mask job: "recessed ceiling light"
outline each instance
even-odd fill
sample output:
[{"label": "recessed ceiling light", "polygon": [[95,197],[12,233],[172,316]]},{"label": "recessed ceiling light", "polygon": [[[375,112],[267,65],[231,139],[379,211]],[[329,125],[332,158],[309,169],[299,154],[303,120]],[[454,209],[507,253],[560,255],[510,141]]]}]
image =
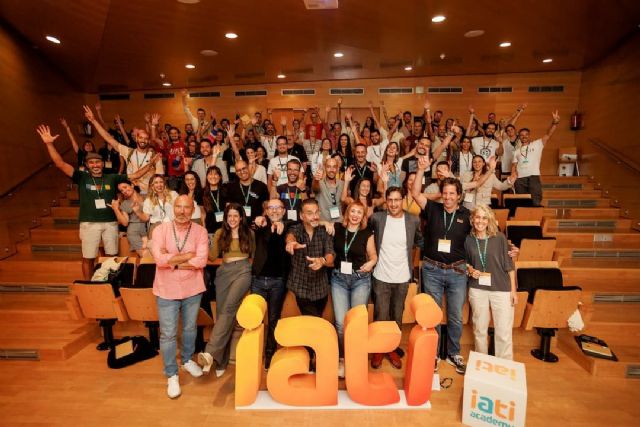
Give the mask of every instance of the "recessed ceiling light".
[{"label": "recessed ceiling light", "polygon": [[437,15],[433,17],[432,17],[431,21],[434,23],[440,23],[446,20],[446,17],[442,15]]},{"label": "recessed ceiling light", "polygon": [[503,48],[507,47],[510,47],[511,46],[511,42],[502,42],[498,45]]},{"label": "recessed ceiling light", "polygon": [[225,37],[229,39],[235,39],[239,36],[237,34],[232,32],[229,32],[225,34]]},{"label": "recessed ceiling light", "polygon": [[439,57],[440,57],[441,60],[444,60],[446,57],[445,53],[441,53]]},{"label": "recessed ceiling light", "polygon": [[282,79],[286,78],[286,75],[285,75],[281,73],[277,75],[277,78]]},{"label": "recessed ceiling light", "polygon": [[200,53],[201,54],[204,56],[215,56],[219,53],[217,51],[209,49],[204,49],[206,50],[201,50]]},{"label": "recessed ceiling light", "polygon": [[553,59],[551,58],[546,58],[545,60],[544,58],[542,62],[545,63],[549,63],[553,62]]},{"label": "recessed ceiling light", "polygon": [[470,30],[464,34],[464,37],[471,38],[478,37],[484,35],[485,31],[483,30]]},{"label": "recessed ceiling light", "polygon": [[190,69],[194,69],[196,68],[195,65],[191,64],[187,64],[186,63],[185,68]]},{"label": "recessed ceiling light", "polygon": [[406,71],[412,71],[413,69],[413,67],[409,65],[410,66],[405,66],[404,69]]},{"label": "recessed ceiling light", "polygon": [[163,85],[161,86],[167,87],[171,87],[171,83],[167,82],[165,82],[161,84]]},{"label": "recessed ceiling light", "polygon": [[341,52],[335,52],[334,55],[334,57],[339,58],[341,58],[345,55]]},{"label": "recessed ceiling light", "polygon": [[196,4],[200,2],[200,0],[176,0],[179,2],[185,4]]},{"label": "recessed ceiling light", "polygon": [[55,44],[61,44],[61,41],[57,38],[53,36],[47,35],[46,38],[49,41]]},{"label": "recessed ceiling light", "polygon": [[163,73],[161,73],[160,76],[161,79],[163,79],[167,76]]}]

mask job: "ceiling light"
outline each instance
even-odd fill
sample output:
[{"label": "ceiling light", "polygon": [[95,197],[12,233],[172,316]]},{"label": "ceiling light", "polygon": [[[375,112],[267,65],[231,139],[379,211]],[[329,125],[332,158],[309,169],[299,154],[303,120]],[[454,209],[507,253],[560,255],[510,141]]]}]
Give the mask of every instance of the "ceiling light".
[{"label": "ceiling light", "polygon": [[334,57],[339,58],[341,58],[345,55],[341,52],[335,52],[334,55]]},{"label": "ceiling light", "polygon": [[191,64],[187,64],[186,63],[185,68],[190,69],[194,69],[196,68],[195,65]]},{"label": "ceiling light", "polygon": [[55,44],[59,44],[62,42],[59,39],[53,36],[47,35],[46,38],[49,41]]},{"label": "ceiling light", "polygon": [[446,17],[442,15],[436,15],[430,20],[434,23],[440,23],[446,20]]},{"label": "ceiling light", "polygon": [[225,34],[225,37],[229,39],[235,39],[239,36],[235,33],[231,32]]},{"label": "ceiling light", "polygon": [[549,63],[553,62],[553,59],[551,58],[546,58],[545,60],[544,58],[542,62],[545,63]]},{"label": "ceiling light", "polygon": [[406,71],[412,71],[413,69],[413,67],[409,65],[410,66],[405,66],[404,69]]},{"label": "ceiling light", "polygon": [[200,51],[200,54],[204,56],[215,56],[219,53],[217,51],[209,49],[205,49]]},{"label": "ceiling light", "polygon": [[485,31],[483,30],[470,30],[464,34],[464,37],[468,38],[472,38],[477,37],[484,35]]},{"label": "ceiling light", "polygon": [[179,2],[185,4],[196,4],[200,2],[200,0],[176,0]]},{"label": "ceiling light", "polygon": [[161,86],[167,87],[171,87],[171,83],[167,82],[165,82],[161,84],[163,85]]},{"label": "ceiling light", "polygon": [[441,60],[444,60],[446,57],[445,53],[441,53],[439,57],[440,57]]},{"label": "ceiling light", "polygon": [[511,45],[511,42],[503,42],[498,45],[503,48],[508,47],[512,46]]},{"label": "ceiling light", "polygon": [[164,79],[165,78],[165,74],[163,73],[161,73],[160,76],[161,79]]},{"label": "ceiling light", "polygon": [[277,75],[277,78],[282,79],[286,78],[286,75],[285,75],[281,73]]}]

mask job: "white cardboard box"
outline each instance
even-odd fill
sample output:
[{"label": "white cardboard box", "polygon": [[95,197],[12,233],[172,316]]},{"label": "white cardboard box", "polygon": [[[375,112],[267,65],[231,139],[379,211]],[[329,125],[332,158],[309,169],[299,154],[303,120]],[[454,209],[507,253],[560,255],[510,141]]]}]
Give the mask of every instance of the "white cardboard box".
[{"label": "white cardboard box", "polygon": [[471,351],[464,379],[464,392],[463,397],[462,420],[465,425],[474,426],[489,426],[508,427],[525,425],[527,398],[526,373],[524,364]]}]

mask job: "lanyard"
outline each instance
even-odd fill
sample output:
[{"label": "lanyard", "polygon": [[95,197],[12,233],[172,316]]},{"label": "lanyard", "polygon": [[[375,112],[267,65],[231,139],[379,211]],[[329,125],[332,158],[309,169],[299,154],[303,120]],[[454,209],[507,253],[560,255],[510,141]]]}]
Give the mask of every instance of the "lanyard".
[{"label": "lanyard", "polygon": [[138,169],[142,168],[141,167],[145,162],[149,153],[149,151],[146,152],[144,158],[143,156],[142,162],[139,161],[138,152],[138,150],[135,150],[136,161]]},{"label": "lanyard", "polygon": [[451,221],[450,220],[448,227],[446,217],[447,214],[446,209],[445,211],[443,207],[443,218],[445,230],[444,237],[446,240],[447,236],[447,235],[451,228],[455,218],[456,214],[455,210],[452,214]]},{"label": "lanyard", "polygon": [[347,245],[348,235],[348,229],[349,228],[345,227],[345,231],[344,252],[345,260],[346,262],[348,258],[348,254],[349,250],[353,243],[358,233],[358,230],[355,231],[349,243]]},{"label": "lanyard", "polygon": [[486,256],[487,252],[488,238],[484,239],[484,249],[482,250],[481,251],[480,246],[478,238],[474,236],[478,251],[483,272],[486,272],[487,261],[487,257]]},{"label": "lanyard", "polygon": [[218,212],[220,211],[219,204],[219,200],[220,192],[218,188],[216,191],[216,196],[215,198],[212,191],[210,191],[210,193],[211,197],[216,207],[216,212]]},{"label": "lanyard", "polygon": [[240,183],[239,185],[242,193],[245,200],[245,206],[248,206],[248,202],[251,191],[251,189],[252,181],[247,188],[247,193],[245,194],[243,187],[244,186]]},{"label": "lanyard", "polygon": [[364,178],[364,175],[366,171],[367,164],[365,162],[365,166],[361,168],[356,164],[355,166],[359,176],[360,176],[361,179]]},{"label": "lanyard", "polygon": [[166,215],[166,210],[164,206],[166,202],[166,200],[162,199],[158,199],[159,203],[158,202],[158,206],[161,211],[161,219],[164,219]]},{"label": "lanyard", "polygon": [[298,194],[299,190],[298,187],[295,187],[295,191],[294,200],[292,203],[291,199],[291,195],[290,188],[291,187],[287,186],[287,193],[290,210],[293,210],[295,207],[297,203],[298,199]]},{"label": "lanyard", "polygon": [[520,153],[523,158],[526,159],[528,158],[529,148],[529,144],[527,144],[526,146],[526,150],[523,154],[522,146],[520,149]]},{"label": "lanyard", "polygon": [[[471,170],[470,166],[471,160],[471,153],[466,153],[468,154],[464,157],[462,157],[464,161],[466,166],[466,171]],[[465,153],[461,153],[461,157],[463,154]]]},{"label": "lanyard", "polygon": [[189,236],[192,224],[191,220],[190,222],[189,220],[189,226],[182,244],[179,243],[175,226],[175,221],[173,224],[172,222],[173,234],[176,246],[178,253],[181,253],[185,246]]},{"label": "lanyard", "polygon": [[[99,190],[95,180],[93,176],[91,176],[94,186],[98,195],[98,199],[101,199],[102,197]],[[103,176],[101,182],[100,186],[101,190],[104,186],[104,178]]]}]

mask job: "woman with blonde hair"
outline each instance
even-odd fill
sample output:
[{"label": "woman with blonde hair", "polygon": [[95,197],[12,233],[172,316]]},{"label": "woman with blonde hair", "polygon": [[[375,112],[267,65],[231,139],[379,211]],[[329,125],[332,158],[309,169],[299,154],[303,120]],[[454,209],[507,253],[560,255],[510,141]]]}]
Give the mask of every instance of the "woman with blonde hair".
[{"label": "woman with blonde hair", "polygon": [[166,184],[165,176],[158,174],[154,174],[149,181],[148,194],[143,204],[143,213],[148,216],[150,225],[148,235],[152,240],[152,233],[156,226],[164,222],[169,222],[174,219],[173,204],[178,195],[175,191],[170,190]]},{"label": "woman with blonde hair", "polygon": [[368,303],[371,286],[371,273],[377,262],[377,254],[372,230],[367,227],[367,208],[361,201],[357,200],[349,203],[345,211],[342,223],[336,222],[334,226],[334,233],[335,267],[331,275],[331,289],[336,328],[338,333],[340,358],[338,373],[340,378],[344,376],[344,368],[343,325],[346,314],[351,308]]},{"label": "woman with blonde hair", "polygon": [[469,283],[469,301],[471,306],[475,343],[475,351],[486,354],[488,350],[488,330],[489,322],[492,316],[495,330],[495,354],[498,358],[513,359],[512,340],[512,331],[514,312],[514,307],[517,303],[514,266],[511,258],[508,254],[509,246],[506,238],[498,229],[497,221],[493,212],[487,205],[477,205],[471,212],[470,218],[471,224],[471,234],[466,238],[465,247],[468,274],[470,278]]}]

